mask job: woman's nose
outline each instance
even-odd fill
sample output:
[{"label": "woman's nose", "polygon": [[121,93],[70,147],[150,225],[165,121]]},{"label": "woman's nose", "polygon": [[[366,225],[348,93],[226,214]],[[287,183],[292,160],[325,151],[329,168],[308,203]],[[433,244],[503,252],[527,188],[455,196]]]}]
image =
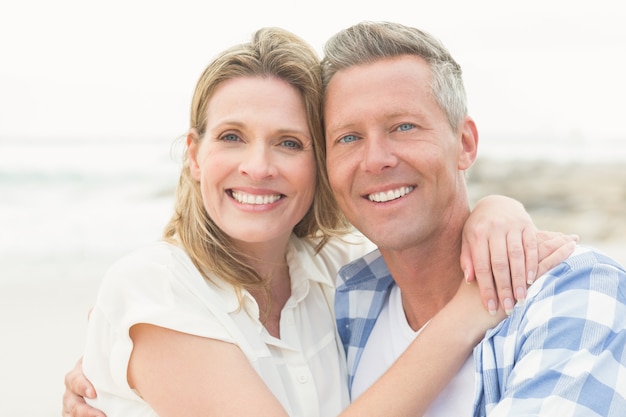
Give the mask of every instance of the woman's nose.
[{"label": "woman's nose", "polygon": [[240,165],[240,173],[256,180],[261,180],[275,177],[278,171],[270,148],[266,146],[260,146],[256,145],[250,147],[245,154],[245,158]]}]

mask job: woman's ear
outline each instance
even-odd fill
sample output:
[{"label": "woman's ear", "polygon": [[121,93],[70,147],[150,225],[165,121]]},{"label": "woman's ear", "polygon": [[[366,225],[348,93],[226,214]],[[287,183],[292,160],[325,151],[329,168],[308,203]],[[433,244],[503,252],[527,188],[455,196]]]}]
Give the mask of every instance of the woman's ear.
[{"label": "woman's ear", "polygon": [[478,132],[474,121],[467,115],[462,122],[461,131],[461,146],[458,163],[459,170],[466,170],[470,168],[475,161],[477,156],[478,140]]},{"label": "woman's ear", "polygon": [[198,151],[201,143],[199,135],[196,129],[193,128],[189,130],[186,141],[188,155],[189,159],[190,173],[193,179],[199,182],[201,177],[201,170],[200,165],[198,161]]}]

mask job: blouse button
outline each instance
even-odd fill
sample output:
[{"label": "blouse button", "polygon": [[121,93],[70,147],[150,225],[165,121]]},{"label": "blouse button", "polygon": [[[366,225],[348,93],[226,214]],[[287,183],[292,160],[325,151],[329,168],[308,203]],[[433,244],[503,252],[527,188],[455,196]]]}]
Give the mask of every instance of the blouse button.
[{"label": "blouse button", "polygon": [[306,375],[302,374],[299,374],[297,380],[298,378],[298,382],[302,384],[306,383],[308,381],[308,377]]}]

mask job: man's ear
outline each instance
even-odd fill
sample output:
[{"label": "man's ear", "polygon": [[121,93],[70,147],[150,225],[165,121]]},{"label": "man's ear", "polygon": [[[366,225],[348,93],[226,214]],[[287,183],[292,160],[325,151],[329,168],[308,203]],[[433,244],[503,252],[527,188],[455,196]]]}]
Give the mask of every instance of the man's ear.
[{"label": "man's ear", "polygon": [[201,170],[200,165],[198,161],[198,151],[201,143],[199,135],[196,129],[192,129],[189,130],[186,141],[187,148],[189,159],[190,172],[193,179],[199,182],[201,177]]},{"label": "man's ear", "polygon": [[466,170],[470,168],[475,161],[477,156],[478,140],[478,132],[474,121],[468,116],[466,116],[463,121],[460,130],[461,135],[460,150],[458,162],[458,166],[459,170]]}]

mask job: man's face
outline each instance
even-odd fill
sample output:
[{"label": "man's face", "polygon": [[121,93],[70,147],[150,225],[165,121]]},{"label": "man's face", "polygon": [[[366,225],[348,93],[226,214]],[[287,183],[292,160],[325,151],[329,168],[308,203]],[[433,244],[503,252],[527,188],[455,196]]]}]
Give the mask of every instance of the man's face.
[{"label": "man's face", "polygon": [[331,185],[341,208],[351,223],[382,249],[400,250],[412,247],[442,231],[450,224],[450,218],[464,204],[467,211],[464,177],[461,170],[467,169],[474,160],[477,135],[470,138],[474,143],[467,143],[466,134],[475,132],[473,122],[467,117],[458,134],[451,129],[445,114],[433,98],[430,87],[430,70],[425,61],[418,57],[408,55],[357,66],[340,71],[332,78],[327,90],[325,110],[328,172]]}]

